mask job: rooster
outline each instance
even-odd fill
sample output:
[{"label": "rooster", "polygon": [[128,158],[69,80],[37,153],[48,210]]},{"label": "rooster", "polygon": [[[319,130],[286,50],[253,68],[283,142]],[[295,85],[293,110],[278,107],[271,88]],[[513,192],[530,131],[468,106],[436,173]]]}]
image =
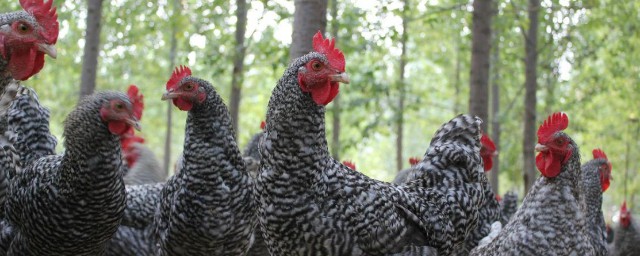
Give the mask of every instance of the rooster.
[{"label": "rooster", "polygon": [[627,256],[638,255],[638,252],[640,252],[640,227],[636,221],[633,218],[631,211],[630,212],[627,208],[626,200],[621,207],[619,218],[619,225],[615,231],[615,235],[613,239],[613,244],[612,248],[611,255],[616,256]]},{"label": "rooster", "polygon": [[[313,39],[314,51],[293,61],[275,87],[268,105],[267,119],[261,150],[261,172],[257,179],[256,192],[259,205],[258,214],[267,245],[271,255],[379,255],[404,252],[412,246],[434,246],[444,256],[464,242],[466,234],[475,229],[478,207],[483,204],[480,151],[480,119],[469,116],[460,116],[445,124],[437,133],[423,161],[418,167],[424,174],[405,186],[398,186],[372,179],[359,172],[352,171],[331,157],[328,151],[325,133],[324,119],[325,107],[337,95],[340,82],[348,82],[348,76],[344,73],[345,61],[342,52],[335,48],[335,40],[326,40],[318,32]],[[436,182],[458,174],[468,179],[452,180],[448,185]]]},{"label": "rooster", "polygon": [[538,143],[535,148],[539,153],[536,158],[536,165],[542,175],[534,184],[515,214],[494,240],[487,245],[478,247],[472,251],[470,255],[538,255],[542,252],[551,255],[595,255],[587,233],[587,222],[581,209],[580,180],[580,155],[578,147],[568,134],[562,132],[568,127],[569,121],[568,116],[564,113],[554,113],[546,119],[537,131]]},{"label": "rooster", "polygon": [[586,215],[587,223],[589,230],[589,235],[597,255],[607,255],[606,240],[606,226],[602,210],[602,194],[608,189],[610,182],[612,166],[604,152],[600,149],[594,149],[592,152],[594,159],[584,164],[581,168],[581,182],[582,208]]},{"label": "rooster", "polygon": [[22,11],[0,14],[0,88],[3,92],[5,87],[13,79],[23,81],[38,73],[43,68],[45,60],[43,55],[47,54],[53,58],[57,58],[57,53],[54,45],[57,40],[59,29],[59,24],[57,18],[56,8],[52,6],[53,0],[46,2],[42,0],[20,0],[20,4],[23,9]]},{"label": "rooster", "polygon": [[168,180],[161,193],[161,202],[154,220],[156,238],[160,247],[159,255],[217,255],[221,254],[240,255],[247,253],[253,237],[253,232],[256,222],[253,194],[253,184],[236,143],[230,115],[222,99],[209,82],[192,76],[189,68],[183,66],[176,69],[166,85],[167,90],[161,99],[172,100],[175,106],[184,111],[188,111],[182,166],[181,171]]},{"label": "rooster", "polygon": [[8,251],[8,255],[99,255],[104,253],[106,243],[117,229],[125,206],[125,190],[122,178],[122,161],[119,137],[132,127],[140,128],[135,114],[137,106],[126,94],[117,92],[101,92],[83,99],[68,116],[64,124],[65,154],[43,157],[28,164],[19,175],[12,179],[6,209],[6,214],[15,234]]},{"label": "rooster", "polygon": [[27,79],[36,74],[43,68],[45,60],[44,55],[47,54],[54,58],[57,56],[55,45],[58,36],[59,28],[56,11],[52,0],[45,2],[41,0],[20,0],[23,11],[0,14],[0,143],[6,144],[8,139],[3,136],[9,124],[6,118],[6,112],[17,91],[21,86],[19,82]]}]

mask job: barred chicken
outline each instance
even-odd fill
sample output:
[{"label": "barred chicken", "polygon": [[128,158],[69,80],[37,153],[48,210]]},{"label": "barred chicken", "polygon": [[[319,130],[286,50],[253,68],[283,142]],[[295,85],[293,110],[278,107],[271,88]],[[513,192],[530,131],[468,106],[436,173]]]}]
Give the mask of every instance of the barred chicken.
[{"label": "barred chicken", "polygon": [[640,252],[640,227],[633,217],[631,211],[627,207],[626,200],[621,207],[619,219],[619,225],[615,231],[615,235],[613,239],[613,245],[611,250],[610,255],[617,256],[631,256],[638,255],[638,252]]},{"label": "barred chicken", "polygon": [[12,179],[6,207],[6,214],[15,235],[9,248],[8,255],[99,255],[104,253],[106,243],[118,228],[125,205],[125,191],[122,176],[122,161],[119,137],[132,127],[139,127],[135,114],[137,102],[132,102],[126,94],[115,92],[102,92],[84,98],[68,116],[64,124],[65,151],[63,155],[46,156],[29,163],[20,174]]},{"label": "barred chicken", "polygon": [[328,151],[325,132],[325,107],[337,95],[340,82],[348,82],[343,54],[334,47],[335,41],[325,40],[319,32],[313,39],[314,51],[293,61],[276,86],[269,101],[265,131],[261,148],[261,172],[257,179],[258,214],[267,245],[271,255],[381,255],[406,251],[416,246],[431,246],[437,248],[441,255],[448,255],[456,248],[464,245],[466,235],[476,229],[479,208],[487,201],[482,192],[488,184],[483,174],[480,153],[480,119],[469,116],[459,116],[444,125],[436,134],[422,162],[416,168],[421,173],[403,187],[371,179],[359,172],[354,172],[331,157]]},{"label": "barred chicken", "polygon": [[536,181],[524,200],[521,206],[495,239],[485,246],[479,246],[472,251],[470,255],[538,255],[542,252],[551,255],[594,255],[595,251],[589,239],[587,223],[584,213],[581,208],[580,181],[580,155],[578,147],[568,134],[562,132],[568,127],[569,119],[565,113],[555,113],[548,117],[537,131],[538,143],[535,148],[539,153],[536,158],[536,165],[542,176]]},{"label": "barred chicken", "polygon": [[586,215],[587,223],[589,230],[590,241],[594,248],[596,255],[607,255],[606,236],[606,226],[602,209],[602,194],[608,189],[610,182],[612,166],[604,152],[600,149],[593,149],[593,159],[581,166],[581,182],[582,208]]},{"label": "barred chicken", "polygon": [[161,202],[154,219],[155,237],[160,247],[159,255],[242,255],[247,252],[253,240],[253,231],[256,221],[253,193],[253,184],[236,143],[230,115],[220,96],[209,82],[192,76],[189,68],[183,66],[176,69],[166,85],[167,90],[162,99],[172,100],[174,105],[184,111],[188,111],[182,166],[181,170],[167,181],[161,193]]}]

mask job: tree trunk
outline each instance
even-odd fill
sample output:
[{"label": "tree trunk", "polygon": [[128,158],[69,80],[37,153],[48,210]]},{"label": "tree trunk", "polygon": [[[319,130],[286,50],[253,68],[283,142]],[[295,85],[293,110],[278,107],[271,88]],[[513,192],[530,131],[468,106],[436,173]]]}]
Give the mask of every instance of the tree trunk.
[{"label": "tree trunk", "polygon": [[[340,141],[340,137],[341,119],[340,121],[341,107],[340,94],[337,94],[333,101],[332,118],[332,136],[331,151],[333,158],[340,162],[340,154],[341,146]],[[338,40],[338,22],[337,9],[338,0],[331,0],[331,9],[330,14],[332,18],[331,23],[331,30],[332,36]]]},{"label": "tree trunk", "polygon": [[398,81],[400,95],[399,96],[398,107],[396,115],[397,121],[396,125],[397,129],[396,146],[396,169],[399,171],[403,169],[403,143],[404,109],[406,93],[405,82],[405,69],[407,60],[406,51],[406,46],[408,39],[408,33],[407,29],[408,21],[409,0],[403,0],[404,5],[402,13],[402,24],[401,47],[402,47],[399,65],[399,83]]},{"label": "tree trunk", "polygon": [[[493,49],[491,61],[492,74],[491,77],[491,136],[499,152],[500,148],[500,96],[500,88],[499,83],[500,79],[499,66],[499,49],[499,36],[496,29],[493,35]],[[499,195],[499,180],[500,162],[499,160],[500,156],[499,154],[494,157],[494,163],[490,175],[489,180],[495,194]]]},{"label": "tree trunk", "polygon": [[[172,101],[167,101],[167,126],[165,138],[164,151],[163,165],[165,177],[169,174],[171,165],[171,161],[172,127],[172,115],[173,105]],[[176,22],[172,22],[171,31],[170,49],[169,56],[169,72],[172,73],[175,66],[175,62],[177,51],[177,40],[178,26]],[[174,16],[179,16],[181,9],[180,0],[173,0],[173,10]]]},{"label": "tree trunk", "polygon": [[243,63],[245,56],[245,44],[244,46],[247,17],[247,13],[246,0],[236,0],[237,8],[236,13],[237,21],[235,35],[236,44],[235,49],[233,73],[232,72],[231,92],[229,108],[232,120],[232,125],[236,133],[236,138],[239,131],[238,121],[239,123],[239,109],[241,98],[241,93],[243,77],[243,70],[244,66]]},{"label": "tree trunk", "polygon": [[478,116],[483,120],[482,127],[484,131],[487,131],[489,90],[488,89],[490,62],[491,38],[491,21],[493,13],[493,9],[492,0],[473,0],[472,37],[472,49],[471,60],[470,83],[469,108],[470,114]]},{"label": "tree trunk", "polygon": [[324,34],[326,27],[327,20],[326,16],[328,0],[294,0],[295,7],[293,27],[292,40],[290,51],[290,60],[293,60],[306,54],[312,51],[312,37],[317,31],[321,31]]},{"label": "tree trunk", "polygon": [[525,102],[523,148],[524,174],[525,194],[529,191],[537,176],[534,157],[534,149],[536,141],[536,111],[537,71],[537,64],[538,54],[537,47],[538,29],[539,23],[538,18],[538,14],[540,7],[540,0],[529,0],[529,28],[526,35],[525,42]]},{"label": "tree trunk", "polygon": [[95,89],[100,42],[101,20],[102,4],[103,0],[88,0],[88,8],[86,20],[86,29],[84,51],[81,79],[80,92],[80,99],[93,93]]}]

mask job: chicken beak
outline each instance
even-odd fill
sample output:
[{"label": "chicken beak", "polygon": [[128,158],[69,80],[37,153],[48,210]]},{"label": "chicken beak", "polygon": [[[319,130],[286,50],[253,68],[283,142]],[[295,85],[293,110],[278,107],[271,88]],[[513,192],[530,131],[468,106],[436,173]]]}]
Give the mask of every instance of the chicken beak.
[{"label": "chicken beak", "polygon": [[138,131],[141,131],[141,126],[138,120],[134,117],[133,117],[126,120],[126,123],[131,126]]},{"label": "chicken beak", "polygon": [[540,152],[547,151],[548,149],[548,147],[544,145],[540,144],[536,144],[535,149],[536,152]]},{"label": "chicken beak", "polygon": [[348,74],[343,72],[343,73],[338,74],[330,76],[331,81],[334,82],[341,82],[347,84],[349,84],[350,80]]},{"label": "chicken beak", "polygon": [[499,151],[497,150],[493,152],[492,156],[497,156],[499,153]]},{"label": "chicken beak", "polygon": [[55,47],[55,45],[49,44],[39,43],[38,45],[37,43],[38,50],[48,55],[54,59],[58,58],[57,57],[57,51]]},{"label": "chicken beak", "polygon": [[162,96],[161,100],[166,101],[164,100],[174,99],[178,97],[180,95],[173,90],[168,90],[170,91],[165,92]]}]

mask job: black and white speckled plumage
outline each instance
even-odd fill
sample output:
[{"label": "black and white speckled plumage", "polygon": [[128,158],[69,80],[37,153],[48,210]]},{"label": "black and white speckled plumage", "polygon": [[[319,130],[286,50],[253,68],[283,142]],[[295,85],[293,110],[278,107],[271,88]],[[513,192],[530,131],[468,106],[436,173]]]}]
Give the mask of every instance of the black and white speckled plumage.
[{"label": "black and white speckled plumage", "polygon": [[596,158],[582,165],[581,170],[581,183],[582,209],[585,213],[588,227],[588,233],[591,242],[597,255],[607,255],[606,240],[606,225],[602,210],[602,189],[600,177],[600,166],[608,164],[608,159]]},{"label": "black and white speckled plumage", "polygon": [[[14,148],[10,145],[3,145],[0,149],[0,220],[4,220],[5,216],[4,206],[7,199],[8,192],[9,192],[10,181],[9,176],[18,172],[21,167],[18,154],[16,153]],[[1,228],[6,225],[0,225]]]},{"label": "black and white speckled plumage", "polygon": [[[324,113],[325,108],[316,104],[307,93],[302,92],[297,81],[299,68],[314,59],[327,63],[326,56],[313,52],[293,61],[273,91],[268,107],[266,128],[261,149],[261,172],[257,180],[257,191],[260,223],[272,255],[378,255],[403,252],[413,246],[433,246],[440,249],[443,255],[451,251],[454,246],[462,243],[465,235],[475,228],[478,206],[484,201],[477,186],[470,186],[480,175],[464,174],[470,179],[454,181],[448,184],[439,183],[445,179],[437,173],[430,177],[426,171],[420,179],[442,178],[427,185],[418,180],[405,186],[398,186],[372,179],[359,172],[353,172],[331,157],[328,152],[325,133]],[[461,126],[459,136],[465,139],[460,145],[448,140],[453,137],[441,137],[432,144],[431,153],[447,155],[432,156],[433,161],[424,164],[424,170],[432,170],[435,174],[441,168],[451,168],[481,174],[479,120],[468,116],[461,116],[444,125]],[[465,150],[456,155],[455,150]]]},{"label": "black and white speckled plumage", "polygon": [[519,200],[517,192],[512,191],[507,191],[502,199],[501,206],[501,222],[503,226],[505,226],[518,209],[518,202]]},{"label": "black and white speckled plumage", "polygon": [[[476,133],[481,133],[476,125],[464,125],[468,123],[475,123],[479,126],[482,121],[478,118],[472,119],[468,116],[462,116],[444,125],[436,133],[421,163],[409,169],[405,182],[410,184],[416,180],[421,182],[424,187],[435,187],[455,197],[460,203],[452,205],[459,205],[461,212],[456,212],[457,216],[455,225],[458,232],[457,237],[464,240],[464,245],[455,248],[453,255],[467,255],[471,249],[477,246],[479,241],[488,235],[491,230],[491,224],[500,220],[499,205],[485,174],[482,159],[478,159],[476,153],[476,146],[481,147],[475,144]],[[463,227],[474,227],[469,233],[459,233],[467,230]]]},{"label": "black and white speckled plumage", "polygon": [[562,165],[559,175],[554,178],[543,177],[538,178],[524,199],[522,204],[515,214],[494,240],[486,246],[474,249],[470,255],[539,255],[543,253],[549,255],[595,255],[595,251],[589,241],[589,236],[587,232],[587,222],[584,213],[581,209],[580,182],[580,154],[577,145],[563,132],[556,132],[555,137],[565,136],[569,141],[568,147],[573,153],[566,163]]},{"label": "black and white speckled plumage", "polygon": [[65,137],[64,145],[66,150],[64,154],[40,158],[26,167],[23,172],[12,180],[9,197],[6,207],[6,213],[15,233],[8,255],[100,255],[104,252],[106,243],[117,229],[125,206],[125,190],[121,175],[122,161],[119,137],[110,132],[100,116],[100,108],[115,98],[131,105],[127,94],[116,92],[101,92],[87,97],[66,118],[63,136]]},{"label": "black and white speckled plumage", "polygon": [[57,142],[56,138],[50,133],[49,124],[50,114],[48,109],[39,103],[36,93],[31,89],[21,87],[18,91],[16,97],[12,102],[10,107],[7,113],[8,127],[7,133],[10,141],[16,150],[20,158],[21,163],[25,166],[38,159],[45,156],[54,155]]},{"label": "black and white speckled plumage", "polygon": [[610,255],[615,256],[637,256],[640,251],[640,226],[635,220],[632,215],[630,221],[630,225],[625,228],[618,221],[618,227],[616,227],[613,241],[612,250],[610,251]]},{"label": "black and white speckled plumage", "polygon": [[129,255],[133,256],[142,255],[154,255],[157,249],[156,243],[154,239],[152,222],[157,209],[160,203],[160,193],[165,183],[157,183],[153,184],[126,185],[127,202],[121,224],[117,231],[107,244],[106,255],[108,256]]},{"label": "black and white speckled plumage", "polygon": [[152,150],[142,143],[133,143],[130,145],[137,155],[137,159],[132,167],[128,169],[124,178],[125,185],[152,184],[166,181],[166,177],[162,168],[158,160]]},{"label": "black and white speckled plumage", "polygon": [[252,136],[252,137],[245,147],[243,154],[245,156],[251,157],[258,160],[258,162],[261,158],[259,150],[260,141],[264,133],[265,132],[261,131]]},{"label": "black and white speckled plumage", "polygon": [[187,116],[182,167],[180,171],[168,180],[162,192],[162,201],[154,221],[158,243],[161,249],[159,255],[242,255],[246,253],[253,239],[253,230],[256,226],[255,205],[253,197],[253,185],[250,175],[246,172],[242,156],[237,146],[229,112],[223,101],[209,82],[189,76],[181,79],[180,84],[195,83],[206,95],[206,99],[200,103],[196,101]]},{"label": "black and white speckled plumage", "polygon": [[106,249],[105,256],[150,256],[154,255],[155,247],[156,249],[155,243],[152,239],[151,230],[150,228],[144,229],[138,229],[126,226],[120,226],[114,235],[107,244]]},{"label": "black and white speckled plumage", "polygon": [[126,188],[126,197],[127,201],[122,220],[121,225],[132,227],[139,229],[144,229],[152,224],[156,211],[161,201],[161,192],[164,186],[164,183],[157,183],[155,184],[127,185]]}]

